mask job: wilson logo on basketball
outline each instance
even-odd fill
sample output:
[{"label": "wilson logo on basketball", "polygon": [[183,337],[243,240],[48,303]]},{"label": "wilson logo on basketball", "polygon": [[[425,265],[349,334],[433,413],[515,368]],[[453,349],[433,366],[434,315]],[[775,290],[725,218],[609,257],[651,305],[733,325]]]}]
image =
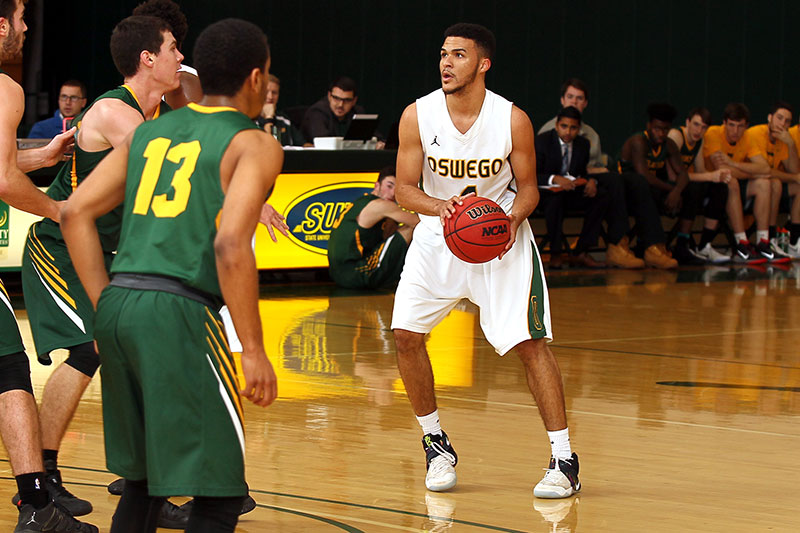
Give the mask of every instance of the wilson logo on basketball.
[{"label": "wilson logo on basketball", "polygon": [[482,228],[482,235],[483,237],[500,235],[508,233],[508,224],[502,224],[496,226],[490,227],[486,227]]},{"label": "wilson logo on basketball", "polygon": [[330,233],[336,220],[350,207],[354,199],[373,190],[374,182],[346,182],[320,187],[307,192],[291,201],[283,214],[290,229],[290,238],[292,242],[309,251],[325,255],[327,252]]},{"label": "wilson logo on basketball", "polygon": [[494,213],[501,213],[504,211],[498,206],[494,205],[483,205],[469,209],[466,213],[471,220],[475,220],[482,216]]}]

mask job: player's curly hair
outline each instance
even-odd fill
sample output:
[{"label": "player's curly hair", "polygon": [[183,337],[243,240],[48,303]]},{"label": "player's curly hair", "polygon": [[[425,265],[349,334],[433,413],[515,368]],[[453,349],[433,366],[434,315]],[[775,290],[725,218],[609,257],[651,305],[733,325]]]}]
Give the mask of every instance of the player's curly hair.
[{"label": "player's curly hair", "polygon": [[484,56],[493,61],[496,49],[496,42],[494,34],[488,29],[481,25],[470,23],[457,23],[446,29],[444,33],[444,38],[451,37],[461,37],[474,41]]},{"label": "player's curly hair", "polygon": [[115,66],[123,77],[129,77],[135,75],[139,68],[140,56],[141,51],[146,50],[157,55],[160,51],[164,38],[163,32],[171,31],[169,24],[163,19],[151,16],[131,16],[124,19],[117,24],[112,33],[110,43],[110,49]]},{"label": "player's curly hair", "polygon": [[269,56],[269,48],[267,37],[259,27],[241,19],[230,18],[213,23],[201,32],[196,41],[193,52],[193,65],[197,69],[203,93],[207,95],[234,96],[241,88],[245,80],[255,68],[263,70]]},{"label": "player's curly hair", "polygon": [[669,123],[672,123],[677,115],[677,110],[669,103],[658,102],[649,104],[647,108],[647,114],[650,121],[654,120],[658,120]]},{"label": "player's curly hair", "polygon": [[148,0],[140,4],[133,10],[132,15],[145,15],[158,17],[165,20],[171,26],[173,35],[178,43],[178,48],[180,49],[188,31],[188,23],[185,15],[182,13],[178,4],[172,0]]}]

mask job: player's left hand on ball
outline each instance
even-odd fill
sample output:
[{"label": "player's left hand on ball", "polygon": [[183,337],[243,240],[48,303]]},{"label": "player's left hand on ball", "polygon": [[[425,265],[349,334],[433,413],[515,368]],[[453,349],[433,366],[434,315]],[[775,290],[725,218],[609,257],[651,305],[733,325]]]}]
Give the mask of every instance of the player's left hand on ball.
[{"label": "player's left hand on ball", "polygon": [[259,222],[265,225],[273,242],[278,242],[273,228],[277,229],[285,236],[289,237],[289,228],[285,221],[284,216],[278,213],[270,204],[265,203],[262,208]]},{"label": "player's left hand on ball", "polygon": [[243,351],[241,360],[245,381],[245,386],[241,391],[242,395],[258,406],[265,407],[271,404],[277,398],[277,379],[273,368],[270,361],[263,351]]},{"label": "player's left hand on ball", "polygon": [[516,235],[518,227],[521,222],[513,215],[508,215],[509,221],[509,240],[505,247],[498,256],[501,261],[508,251],[510,251],[514,244],[516,239]]}]

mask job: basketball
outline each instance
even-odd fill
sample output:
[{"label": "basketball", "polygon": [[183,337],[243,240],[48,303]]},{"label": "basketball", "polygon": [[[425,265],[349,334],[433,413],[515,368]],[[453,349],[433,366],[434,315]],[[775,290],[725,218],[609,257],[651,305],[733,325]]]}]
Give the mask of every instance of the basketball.
[{"label": "basketball", "polygon": [[497,257],[509,241],[510,235],[510,229],[508,217],[500,206],[490,199],[479,197],[470,197],[463,200],[463,205],[455,205],[456,211],[451,218],[445,220],[444,231],[445,242],[453,254],[463,261],[476,264],[487,262]]}]

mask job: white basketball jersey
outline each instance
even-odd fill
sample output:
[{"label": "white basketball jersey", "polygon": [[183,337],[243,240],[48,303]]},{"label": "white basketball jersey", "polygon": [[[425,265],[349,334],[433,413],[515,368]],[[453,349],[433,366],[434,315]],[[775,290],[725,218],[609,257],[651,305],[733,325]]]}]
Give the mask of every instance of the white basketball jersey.
[{"label": "white basketball jersey", "polygon": [[[420,137],[424,154],[422,174],[422,189],[430,196],[441,199],[464,194],[474,190],[478,196],[488,198],[498,203],[506,212],[510,212],[515,194],[509,190],[513,177],[508,157],[512,149],[511,120],[512,103],[487,89],[479,116],[469,130],[463,134],[454,126],[448,111],[444,92],[439,89],[416,101],[416,106]],[[421,222],[441,234],[442,228],[438,217],[420,215]]]}]

